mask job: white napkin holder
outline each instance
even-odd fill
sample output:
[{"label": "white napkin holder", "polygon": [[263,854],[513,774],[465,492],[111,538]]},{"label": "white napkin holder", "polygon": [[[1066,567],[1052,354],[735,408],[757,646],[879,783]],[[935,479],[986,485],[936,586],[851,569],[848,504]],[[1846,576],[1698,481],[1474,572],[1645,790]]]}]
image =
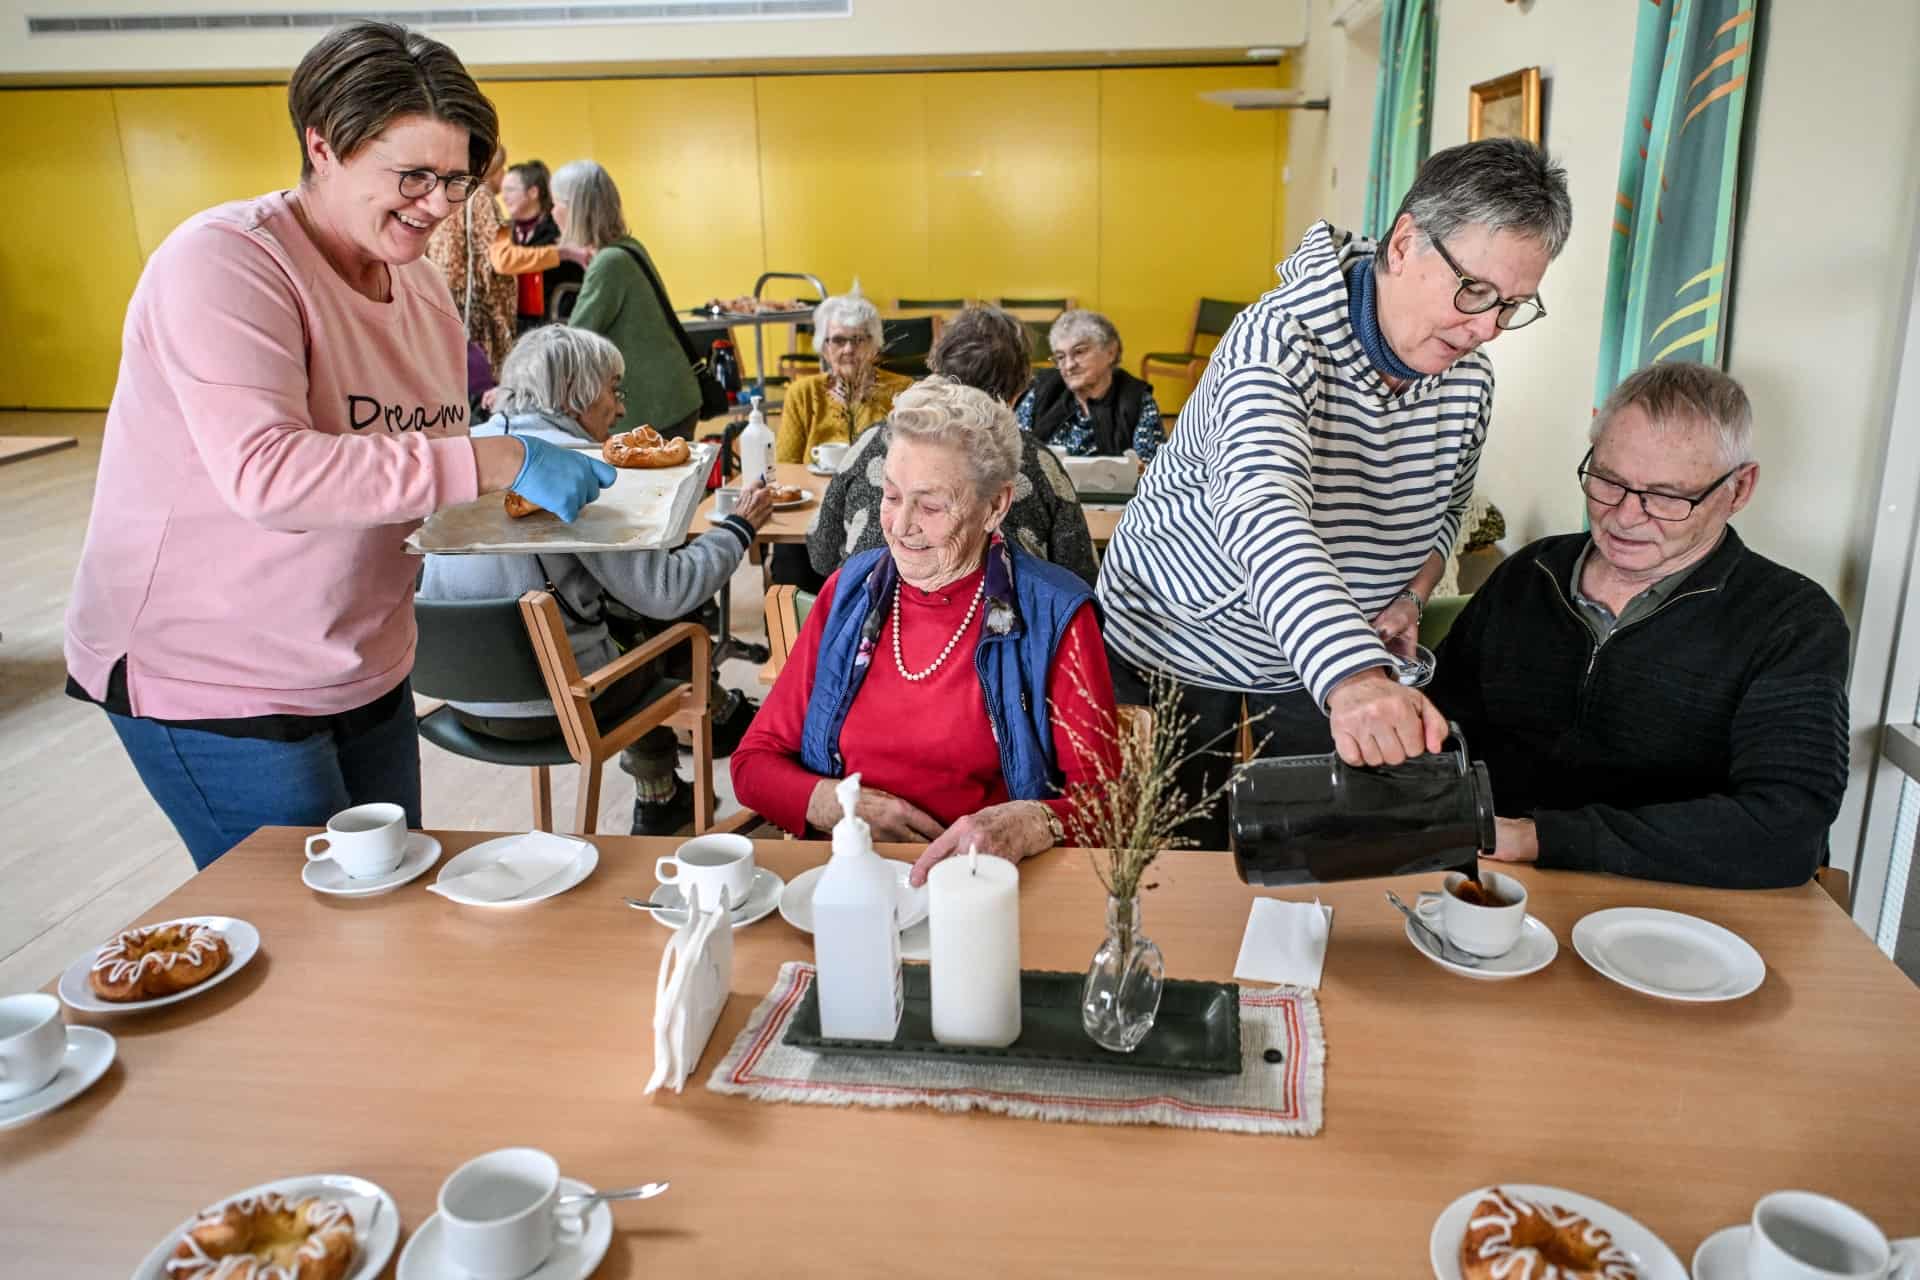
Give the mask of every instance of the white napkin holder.
[{"label": "white napkin holder", "polygon": [[1055,447],[1054,452],[1078,494],[1093,494],[1107,496],[1130,496],[1136,491],[1140,476],[1140,459],[1131,449],[1121,456],[1072,456]]},{"label": "white napkin holder", "polygon": [[700,1060],[729,995],[733,960],[732,906],[724,889],[714,909],[702,910],[696,886],[687,885],[688,920],[668,939],[659,969],[654,1010],[654,1070],[643,1091],[650,1094],[665,1085],[679,1093]]}]

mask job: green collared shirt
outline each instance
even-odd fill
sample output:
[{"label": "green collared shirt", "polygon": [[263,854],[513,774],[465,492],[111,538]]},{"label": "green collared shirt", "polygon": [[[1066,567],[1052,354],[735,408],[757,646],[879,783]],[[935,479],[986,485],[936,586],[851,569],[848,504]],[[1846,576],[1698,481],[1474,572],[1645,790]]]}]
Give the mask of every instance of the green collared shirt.
[{"label": "green collared shirt", "polygon": [[1660,608],[1711,555],[1711,551],[1690,565],[1659,580],[1632,598],[1618,616],[1604,605],[1588,597],[1582,589],[1585,566],[1595,547],[1590,537],[1574,563],[1571,580],[1572,597],[1578,612],[1597,643],[1604,643],[1615,629],[1645,618]]}]

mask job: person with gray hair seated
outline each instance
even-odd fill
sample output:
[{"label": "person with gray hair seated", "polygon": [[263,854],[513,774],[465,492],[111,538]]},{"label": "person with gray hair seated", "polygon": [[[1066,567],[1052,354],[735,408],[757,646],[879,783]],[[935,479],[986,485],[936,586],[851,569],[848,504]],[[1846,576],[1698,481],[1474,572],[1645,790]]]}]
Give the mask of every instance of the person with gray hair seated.
[{"label": "person with gray hair seated", "polygon": [[[771,512],[771,496],[763,486],[746,489],[738,507],[711,531],[677,549],[621,552],[427,556],[418,595],[429,600],[507,599],[541,588],[552,592],[564,617],[571,646],[582,671],[610,663],[620,650],[621,608],[650,619],[673,620],[711,599],[736,568]],[[618,421],[625,396],[622,354],[607,338],[569,326],[544,326],[521,337],[501,369],[494,417],[472,428],[473,438],[510,435],[568,448],[605,441]],[[622,767],[637,779],[633,834],[672,834],[692,821],[693,789],[676,775],[677,744],[673,730],[661,727],[644,735],[622,756]],[[455,715],[472,729],[493,737],[526,741],[560,732],[551,704],[545,701],[451,705]],[[609,725],[639,704],[661,673],[646,667],[619,681],[594,700],[595,719]],[[733,705],[723,697],[714,706]]]},{"label": "person with gray hair seated", "polygon": [[1115,708],[1090,587],[1068,570],[1034,557],[1000,535],[1014,495],[1022,441],[1009,408],[986,393],[935,374],[901,394],[890,416],[881,512],[885,546],[854,555],[825,583],[765,704],[732,757],[732,779],[740,801],[796,835],[830,830],[843,815],[834,785],[851,774],[862,775],[859,811],[877,841],[928,843],[911,876],[919,884],[934,862],[969,849],[1018,861],[1064,842],[1073,783],[1090,783],[1112,764]]},{"label": "person with gray hair seated", "polygon": [[1497,814],[1495,860],[1731,888],[1783,887],[1804,883],[1820,865],[1846,788],[1848,629],[1839,607],[1816,583],[1750,550],[1727,522],[1751,500],[1759,472],[1751,441],[1752,405],[1737,382],[1720,371],[1692,363],[1657,363],[1617,386],[1590,425],[1591,446],[1578,469],[1590,531],[1543,538],[1504,562],[1473,596],[1439,648],[1431,696],[1488,766]]},{"label": "person with gray hair seated", "polygon": [[1050,353],[1055,367],[1041,371],[1014,410],[1021,426],[1043,444],[1074,456],[1121,455],[1131,449],[1143,462],[1151,459],[1163,439],[1161,415],[1150,384],[1118,367],[1122,352],[1120,336],[1108,318],[1099,312],[1077,309],[1064,312],[1049,328]]},{"label": "person with gray hair seated", "polygon": [[[1280,270],[1281,284],[1234,319],[1122,519],[1102,564],[1099,589],[1119,697],[1141,703],[1154,673],[1174,679],[1193,729],[1183,744],[1190,751],[1231,738],[1246,706],[1266,756],[1336,752],[1351,765],[1395,764],[1443,745],[1446,723],[1425,696],[1396,679],[1397,658],[1412,656],[1424,605],[1460,533],[1492,414],[1493,370],[1480,346],[1544,316],[1539,283],[1572,228],[1565,172],[1530,142],[1497,138],[1439,151],[1422,166],[1385,238],[1376,244],[1317,222]],[[1183,792],[1205,794],[1225,776],[1225,756],[1202,753],[1180,773]],[[1207,849],[1226,846],[1224,810],[1183,832]]]},{"label": "person with gray hair seated", "polygon": [[812,340],[821,358],[823,372],[796,380],[787,390],[776,437],[776,460],[787,463],[806,462],[815,445],[852,442],[861,432],[885,418],[897,395],[912,383],[910,379],[879,367],[884,330],[878,310],[859,292],[825,298],[814,308]]}]

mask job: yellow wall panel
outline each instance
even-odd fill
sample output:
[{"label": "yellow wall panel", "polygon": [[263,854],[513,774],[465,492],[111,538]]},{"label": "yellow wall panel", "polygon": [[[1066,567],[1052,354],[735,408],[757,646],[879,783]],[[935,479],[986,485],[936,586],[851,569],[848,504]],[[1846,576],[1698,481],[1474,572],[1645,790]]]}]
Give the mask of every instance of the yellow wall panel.
[{"label": "yellow wall panel", "polygon": [[510,164],[539,159],[553,171],[570,160],[593,157],[595,140],[590,112],[590,85],[584,81],[483,81],[480,86],[496,107]]},{"label": "yellow wall panel", "polygon": [[142,257],[150,255],[181,222],[213,205],[293,187],[299,180],[299,149],[286,111],[286,90],[273,86],[114,90],[113,98]]},{"label": "yellow wall panel", "polygon": [[1090,306],[1099,284],[1099,89],[1097,72],[937,74],[925,76],[930,278],[935,289],[948,288],[975,298],[1071,296]]},{"label": "yellow wall panel", "polygon": [[115,122],[111,90],[0,92],[0,186],[31,195],[31,204],[40,214],[28,232],[0,239],[0,405],[55,408],[105,406],[114,387],[126,304],[139,275],[141,259]]}]

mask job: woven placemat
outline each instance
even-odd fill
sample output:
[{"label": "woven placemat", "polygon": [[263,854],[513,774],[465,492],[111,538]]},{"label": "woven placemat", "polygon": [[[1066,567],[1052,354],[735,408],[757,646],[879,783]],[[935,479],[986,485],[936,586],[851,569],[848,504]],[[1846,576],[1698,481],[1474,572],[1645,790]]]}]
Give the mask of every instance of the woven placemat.
[{"label": "woven placemat", "polygon": [[1093,1068],[991,1066],[961,1060],[820,1054],[783,1043],[788,1025],[815,977],[812,965],[789,961],[706,1083],[709,1090],[767,1101],[891,1108],[919,1105],[952,1112],[983,1110],[1030,1119],[1097,1124],[1142,1124],[1259,1134],[1314,1135],[1323,1122],[1325,1044],[1315,995],[1300,987],[1240,988],[1242,1073],[1222,1078],[1128,1073]]}]

